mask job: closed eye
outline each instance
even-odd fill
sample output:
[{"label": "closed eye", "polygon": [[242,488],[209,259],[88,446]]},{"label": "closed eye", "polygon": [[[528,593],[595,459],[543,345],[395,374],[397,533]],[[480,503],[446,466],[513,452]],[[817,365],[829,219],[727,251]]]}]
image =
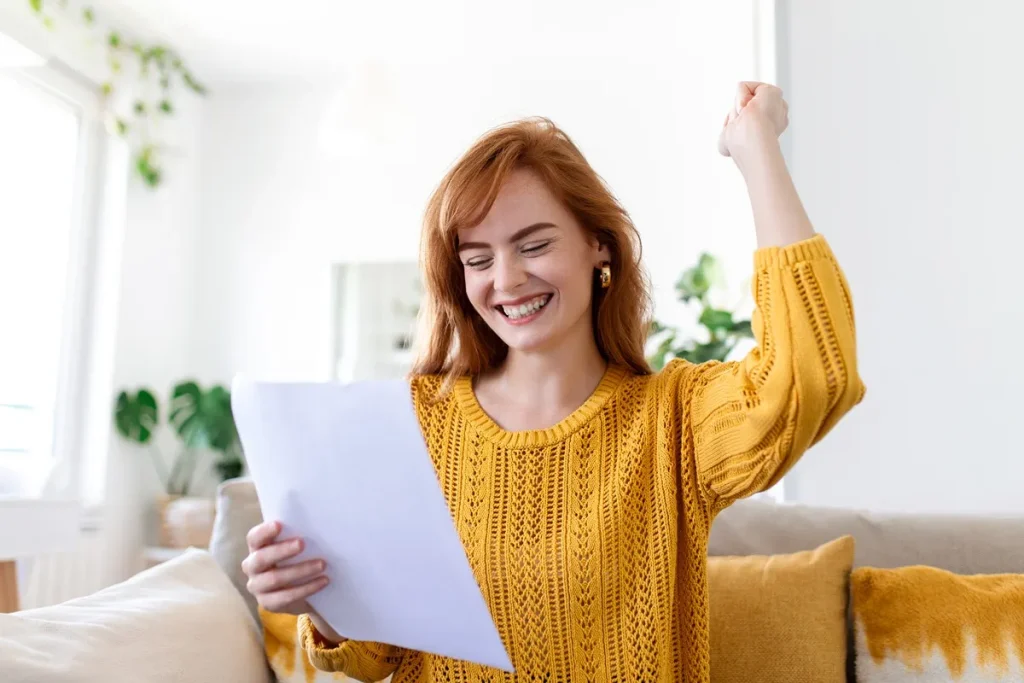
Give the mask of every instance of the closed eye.
[{"label": "closed eye", "polygon": [[492,259],[491,257],[475,257],[467,260],[464,264],[468,267],[476,269],[480,269],[485,268],[491,263]]},{"label": "closed eye", "polygon": [[522,250],[523,254],[535,254],[540,252],[550,245],[553,240],[549,240],[537,243],[532,243],[524,246]]}]

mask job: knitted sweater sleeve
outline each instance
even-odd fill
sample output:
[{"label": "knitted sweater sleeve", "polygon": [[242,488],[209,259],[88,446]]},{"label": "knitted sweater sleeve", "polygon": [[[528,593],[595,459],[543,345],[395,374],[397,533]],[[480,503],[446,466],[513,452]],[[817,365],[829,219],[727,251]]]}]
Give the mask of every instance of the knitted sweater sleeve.
[{"label": "knitted sweater sleeve", "polygon": [[754,296],[756,307],[751,321],[757,345],[742,361],[696,365],[682,386],[689,403],[687,431],[692,439],[698,477],[716,510],[735,500],[771,487],[863,397],[865,388],[857,369],[854,315],[846,279],[824,237],[819,236],[787,246],[762,249],[755,254]]},{"label": "knitted sweater sleeve", "polygon": [[350,640],[338,645],[324,641],[307,615],[301,615],[298,620],[299,639],[309,661],[317,670],[344,673],[347,677],[370,683],[384,680],[396,670],[402,659],[405,650],[399,647],[376,643]]}]

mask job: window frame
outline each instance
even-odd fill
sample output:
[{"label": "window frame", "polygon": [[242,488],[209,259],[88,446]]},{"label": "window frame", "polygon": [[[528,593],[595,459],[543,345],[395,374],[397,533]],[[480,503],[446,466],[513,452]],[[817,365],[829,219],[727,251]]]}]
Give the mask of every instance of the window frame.
[{"label": "window frame", "polygon": [[[101,91],[97,85],[50,58],[44,65],[1,69],[0,73],[70,109],[78,118],[78,133],[67,268],[58,362],[58,380],[53,412],[51,449],[48,462],[37,464],[50,468],[41,493],[77,498],[81,496],[87,455],[83,440],[87,432],[89,381],[93,355],[92,340],[95,332],[93,311],[96,291],[99,250],[99,224],[110,140],[103,126],[103,107]],[[25,461],[27,467],[34,468],[37,463]],[[35,459],[41,454],[31,454],[23,457]]]},{"label": "window frame", "polygon": [[[753,0],[753,42],[754,78],[758,81],[783,86],[779,81],[780,64],[784,61],[784,55],[779,52],[785,44],[779,35],[779,25],[778,18],[780,9],[776,0]],[[762,499],[782,503],[786,502],[786,477],[784,476],[775,485],[756,496]],[[785,140],[782,144],[785,154],[786,146]]]}]

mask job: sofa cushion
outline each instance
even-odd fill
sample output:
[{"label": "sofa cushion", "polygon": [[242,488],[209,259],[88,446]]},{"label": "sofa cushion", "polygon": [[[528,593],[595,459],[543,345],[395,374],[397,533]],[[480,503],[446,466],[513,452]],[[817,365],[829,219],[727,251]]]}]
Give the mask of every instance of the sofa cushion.
[{"label": "sofa cushion", "polygon": [[207,551],[191,549],[180,556],[96,593],[53,606],[0,615],[0,680],[24,683],[106,683],[169,682],[223,683],[227,681],[268,682],[269,675],[259,634],[241,598]]},{"label": "sofa cushion", "polygon": [[857,548],[855,565],[888,568],[912,565],[928,565],[961,574],[992,573],[1024,573],[1024,517],[981,515],[950,515],[882,513],[747,500],[736,503],[719,514],[712,527],[709,542],[709,555],[732,555],[788,553],[813,548],[841,535],[853,535]]},{"label": "sofa cushion", "polygon": [[966,681],[999,683],[1024,681],[1024,574],[1008,574],[963,576],[930,567],[917,566],[898,569],[861,568],[852,573],[851,596],[856,633],[856,674],[858,683],[912,683]]},{"label": "sofa cushion", "polygon": [[842,683],[846,682],[848,581],[855,551],[854,539],[846,535],[814,550],[785,555],[763,556],[711,557],[708,563],[711,680],[720,683]]},{"label": "sofa cushion", "polygon": [[209,549],[211,555],[244,599],[254,620],[260,624],[256,599],[246,590],[247,578],[240,567],[248,552],[246,536],[249,530],[263,520],[255,487],[250,478],[228,480],[220,485],[217,492],[216,514]]}]

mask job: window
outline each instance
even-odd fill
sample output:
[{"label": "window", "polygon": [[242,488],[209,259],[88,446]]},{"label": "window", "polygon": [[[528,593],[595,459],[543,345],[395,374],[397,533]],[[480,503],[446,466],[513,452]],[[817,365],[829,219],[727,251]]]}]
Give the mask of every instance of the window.
[{"label": "window", "polygon": [[0,69],[0,243],[0,494],[28,491],[39,485],[51,468],[65,458],[80,423],[76,415],[76,394],[81,386],[85,316],[81,315],[89,284],[86,277],[92,224],[89,214],[99,182],[93,169],[98,135],[94,113],[97,102],[96,93],[47,66],[21,69]]}]

